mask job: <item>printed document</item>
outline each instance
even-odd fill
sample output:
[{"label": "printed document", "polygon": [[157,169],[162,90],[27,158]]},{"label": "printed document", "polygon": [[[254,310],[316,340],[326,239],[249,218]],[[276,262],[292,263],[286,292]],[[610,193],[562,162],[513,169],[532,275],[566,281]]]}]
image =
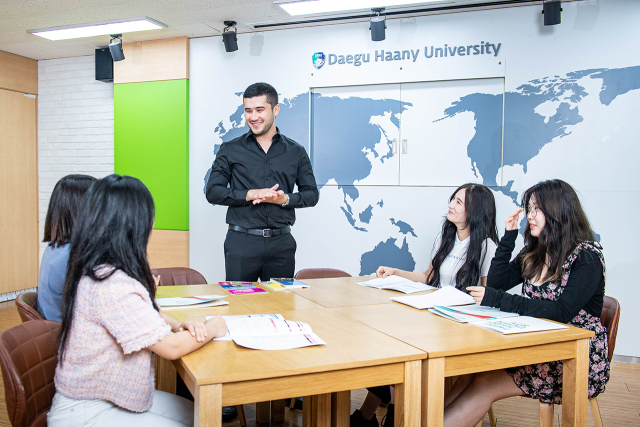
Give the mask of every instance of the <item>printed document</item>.
[{"label": "printed document", "polygon": [[368,281],[356,283],[359,285],[380,289],[397,291],[407,294],[423,291],[436,289],[437,288],[421,283],[412,281],[408,279],[396,275],[392,275],[385,278],[376,278]]},{"label": "printed document", "polygon": [[229,302],[222,299],[227,296],[213,295],[202,295],[200,296],[174,297],[170,298],[157,298],[156,301],[157,305],[164,310],[176,309],[209,307],[229,304]]},{"label": "printed document", "polygon": [[519,333],[543,331],[561,329],[568,329],[567,325],[557,323],[537,318],[526,316],[521,316],[505,319],[492,319],[479,322],[475,322],[470,324],[504,334],[514,334]]},{"label": "printed document", "polygon": [[473,304],[474,302],[473,298],[469,295],[459,290],[452,286],[448,286],[425,295],[398,297],[391,297],[390,299],[397,302],[411,306],[418,309],[427,309],[432,308],[437,305],[446,307],[451,306]]},{"label": "printed document", "polygon": [[431,312],[442,317],[462,323],[474,322],[491,319],[514,317],[520,316],[516,313],[504,312],[497,308],[483,306],[474,304],[472,305],[454,307],[436,306],[428,311]]},{"label": "printed document", "polygon": [[239,345],[248,348],[260,350],[283,350],[327,344],[317,336],[308,324],[301,322],[285,320],[281,315],[252,315],[250,316],[224,316],[227,323],[229,338]]}]

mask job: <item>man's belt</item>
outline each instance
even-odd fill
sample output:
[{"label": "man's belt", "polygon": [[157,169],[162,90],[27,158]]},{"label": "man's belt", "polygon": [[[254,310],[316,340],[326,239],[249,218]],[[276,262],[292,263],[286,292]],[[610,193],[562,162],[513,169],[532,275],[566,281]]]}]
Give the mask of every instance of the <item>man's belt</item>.
[{"label": "man's belt", "polygon": [[240,232],[248,234],[261,236],[264,237],[270,237],[290,233],[292,227],[288,226],[281,228],[254,229],[248,229],[243,227],[230,224],[229,226],[229,230]]}]

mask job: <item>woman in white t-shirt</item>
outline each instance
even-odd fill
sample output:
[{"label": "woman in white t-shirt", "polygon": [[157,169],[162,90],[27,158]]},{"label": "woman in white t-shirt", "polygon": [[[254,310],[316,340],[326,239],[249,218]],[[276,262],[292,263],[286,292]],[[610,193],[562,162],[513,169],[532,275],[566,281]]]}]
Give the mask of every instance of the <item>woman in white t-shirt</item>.
[{"label": "woman in white t-shirt", "polygon": [[[487,274],[498,243],[495,202],[493,194],[486,186],[469,183],[459,187],[450,198],[449,209],[441,231],[433,246],[432,259],[427,272],[410,272],[390,267],[380,266],[375,273],[379,278],[396,275],[439,288],[446,286],[451,286],[468,293],[466,288],[470,286],[486,285]],[[393,402],[388,405],[387,413],[382,423],[383,427],[392,427],[394,423],[393,394],[388,386],[369,388],[369,392],[361,408],[351,415],[350,427],[379,427],[375,412],[381,402]],[[466,378],[461,378],[461,383],[466,382]]]}]

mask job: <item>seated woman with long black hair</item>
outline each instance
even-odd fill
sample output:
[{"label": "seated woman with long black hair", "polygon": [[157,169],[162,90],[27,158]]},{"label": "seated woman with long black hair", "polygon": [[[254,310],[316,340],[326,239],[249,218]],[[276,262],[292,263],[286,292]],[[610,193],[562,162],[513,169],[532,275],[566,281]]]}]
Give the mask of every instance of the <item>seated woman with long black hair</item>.
[{"label": "seated woman with long black hair", "polygon": [[[484,185],[468,183],[456,189],[450,198],[447,215],[443,223],[441,232],[435,242],[431,262],[426,272],[410,272],[394,268],[380,266],[376,273],[377,277],[396,275],[439,288],[446,286],[453,286],[466,292],[466,287],[484,285],[491,261],[495,252],[498,239],[496,223],[496,209],[493,193]],[[351,415],[351,427],[377,427],[378,423],[375,412],[380,403],[392,402],[387,409],[387,414],[383,421],[383,426],[392,427],[394,422],[393,392],[389,386],[370,388],[362,407]]]},{"label": "seated woman with long black hair", "polygon": [[154,390],[153,352],[171,361],[199,348],[212,339],[224,335],[227,329],[224,320],[218,316],[204,323],[189,321],[182,323],[159,310],[155,302],[156,280],[152,277],[147,258],[147,245],[154,221],[154,203],[149,191],[139,179],[125,176],[111,175],[94,183],[86,194],[81,206],[73,235],[64,290],[59,360],[55,375],[56,393],[47,419],[50,427],[65,426],[136,426],[193,426],[193,403],[180,397]]},{"label": "seated woman with long black hair", "polygon": [[[609,366],[606,330],[600,322],[605,286],[605,264],[601,246],[596,242],[589,223],[574,189],[562,180],[551,180],[538,183],[524,192],[521,208],[513,212],[506,220],[506,232],[499,244],[488,275],[487,287],[469,287],[470,291],[477,303],[524,315],[544,318],[594,331],[596,335],[590,340],[588,397],[594,397],[603,391],[609,379]],[[444,425],[453,427],[476,426],[494,401],[508,397],[525,395],[538,400],[547,408],[562,402],[562,361],[478,373],[462,388],[452,389],[445,398]],[[525,209],[528,223],[524,236],[525,248],[510,262],[518,231],[519,214]],[[522,296],[504,292],[522,283]]]}]

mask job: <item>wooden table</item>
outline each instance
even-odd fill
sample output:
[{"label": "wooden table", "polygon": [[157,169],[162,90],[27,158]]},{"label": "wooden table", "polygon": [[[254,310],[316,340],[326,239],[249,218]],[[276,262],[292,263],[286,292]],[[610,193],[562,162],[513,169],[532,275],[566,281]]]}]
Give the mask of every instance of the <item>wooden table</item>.
[{"label": "wooden table", "polygon": [[[195,398],[195,425],[220,427],[221,423],[221,407],[301,396],[314,396],[314,405],[305,405],[304,421],[306,425],[349,427],[349,390],[396,383],[396,422],[408,427],[419,427],[421,404],[421,361],[425,356],[424,352],[350,318],[317,306],[312,302],[288,291],[271,291],[267,294],[229,296],[229,306],[167,311],[180,320],[188,318],[204,321],[204,316],[221,314],[280,313],[287,319],[306,322],[328,345],[282,351],[257,351],[240,347],[231,341],[215,341],[173,363]],[[158,297],[215,293],[222,294],[212,284],[200,289],[196,286],[163,288],[158,290]],[[294,305],[297,309],[282,309]]]},{"label": "wooden table", "polygon": [[[347,277],[323,279],[306,279],[302,282],[309,284],[311,288],[297,289],[290,291],[296,294],[327,308],[357,306],[379,304],[392,304],[390,297],[404,296],[405,294],[395,291],[391,291],[372,288],[355,284],[355,283],[373,279],[373,276],[366,276],[362,277]],[[418,292],[410,295],[419,295],[434,291],[430,290],[428,291]]]},{"label": "wooden table", "polygon": [[418,310],[398,303],[334,308],[328,310],[347,316],[426,352],[427,356],[422,365],[422,427],[441,427],[443,423],[444,391],[444,378],[452,376],[557,360],[564,360],[563,399],[563,426],[586,426],[588,397],[588,362],[589,340],[595,333],[583,329],[572,327],[561,330],[511,335],[503,335],[468,324],[463,324],[448,320],[423,310]]}]

